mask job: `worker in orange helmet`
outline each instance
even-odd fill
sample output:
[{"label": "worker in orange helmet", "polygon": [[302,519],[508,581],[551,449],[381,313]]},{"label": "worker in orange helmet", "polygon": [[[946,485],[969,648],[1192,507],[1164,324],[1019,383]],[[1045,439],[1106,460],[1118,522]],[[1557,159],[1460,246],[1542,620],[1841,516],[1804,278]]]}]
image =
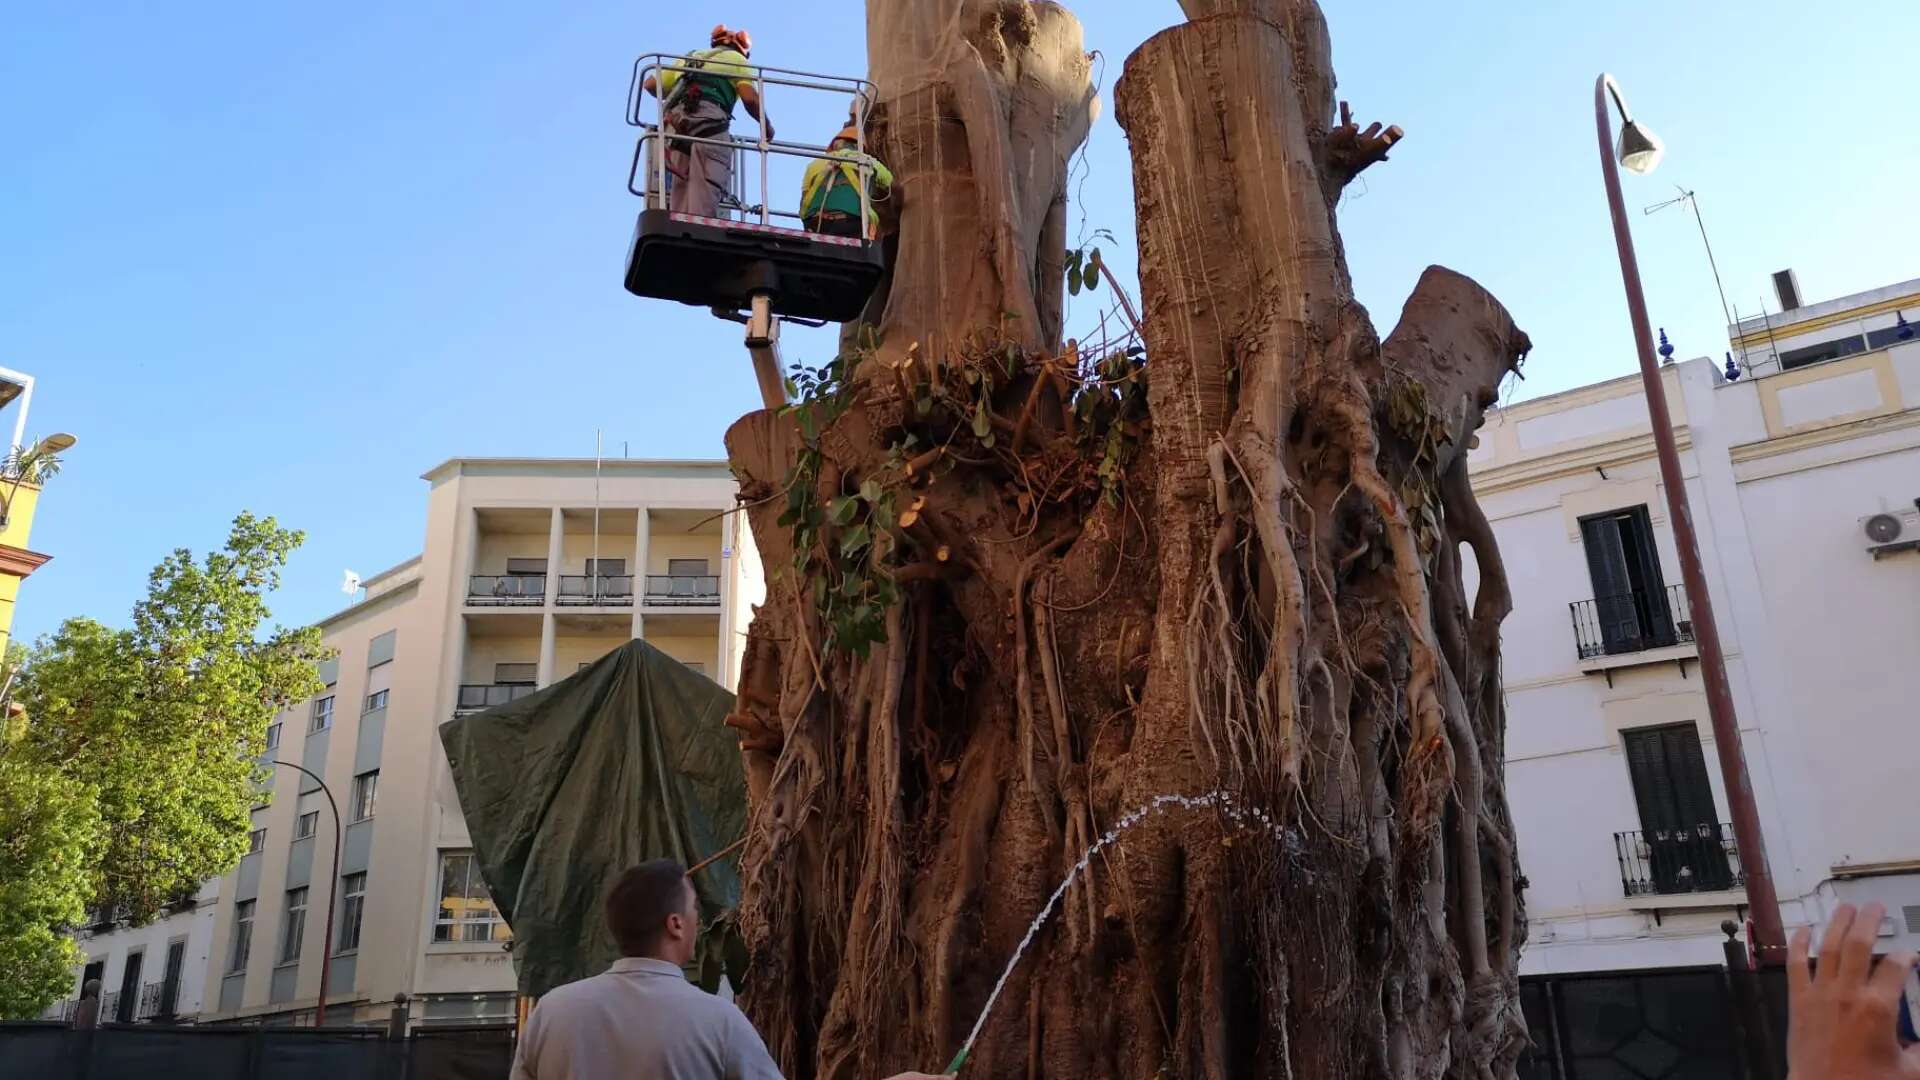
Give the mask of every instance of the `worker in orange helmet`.
[{"label": "worker in orange helmet", "polygon": [[[859,150],[859,130],[850,123],[830,142],[828,156],[811,161],[804,172],[802,187],[802,219],[807,229],[821,234],[855,238],[871,238],[880,218],[873,202],[886,197],[893,184],[893,174],[879,160]],[[866,222],[862,222],[862,173],[866,175]]]},{"label": "worker in orange helmet", "polygon": [[[743,104],[751,117],[760,121],[766,138],[772,138],[773,128],[763,111],[754,73],[748,61],[753,43],[746,29],[730,29],[723,24],[713,27],[709,48],[691,54],[684,63],[669,63],[657,78],[647,75],[642,87],[663,101],[663,123],[667,136],[668,207],[675,212],[707,217],[717,216],[732,184],[734,152],[730,132],[735,102]],[[675,135],[713,142],[690,142]]]}]

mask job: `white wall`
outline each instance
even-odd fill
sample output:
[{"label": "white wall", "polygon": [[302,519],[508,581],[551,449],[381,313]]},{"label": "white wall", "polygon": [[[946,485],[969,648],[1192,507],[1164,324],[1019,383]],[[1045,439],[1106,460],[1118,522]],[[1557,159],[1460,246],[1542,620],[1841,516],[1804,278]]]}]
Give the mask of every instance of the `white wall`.
[{"label": "white wall", "polygon": [[[1691,361],[1663,371],[1751,777],[1786,923],[1819,922],[1838,900],[1879,898],[1896,912],[1885,939],[1889,948],[1920,945],[1920,928],[1899,920],[1901,906],[1920,902],[1920,841],[1909,761],[1914,700],[1920,700],[1920,658],[1920,552],[1876,561],[1864,551],[1857,518],[1920,498],[1920,394],[1920,344],[1764,379],[1727,384],[1710,361]],[[1622,379],[1496,411],[1470,459],[1476,488],[1497,536],[1516,604],[1503,629],[1504,680],[1508,701],[1508,783],[1518,834],[1531,928],[1524,973],[1718,963],[1722,920],[1743,915],[1744,893],[1629,898],[1623,888],[1612,834],[1640,828],[1620,732],[1637,727],[1690,722],[1698,728],[1720,820],[1730,821],[1694,652],[1677,659],[1598,670],[1578,660],[1568,605],[1593,595],[1577,521],[1588,513],[1647,504],[1666,585],[1682,583],[1638,380]]]},{"label": "white wall", "polygon": [[[86,964],[105,961],[101,997],[120,989],[129,954],[142,953],[139,981],[142,987],[163,982],[169,946],[175,941],[186,942],[175,1014],[182,1018],[192,1017],[208,1006],[204,998],[219,890],[219,879],[207,882],[196,896],[196,906],[142,926],[97,933],[82,932],[75,937],[86,959],[75,967],[68,1001],[80,997]],[[63,1006],[56,1002],[49,1015]],[[112,1019],[103,1012],[102,1021]]]}]

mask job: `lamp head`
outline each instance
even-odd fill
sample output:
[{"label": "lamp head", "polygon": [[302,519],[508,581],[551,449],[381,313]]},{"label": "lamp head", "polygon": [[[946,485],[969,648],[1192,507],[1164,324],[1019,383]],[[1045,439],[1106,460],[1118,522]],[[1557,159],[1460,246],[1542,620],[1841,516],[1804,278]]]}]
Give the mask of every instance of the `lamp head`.
[{"label": "lamp head", "polygon": [[1617,156],[1619,163],[1628,170],[1643,175],[1653,172],[1664,155],[1664,143],[1651,131],[1636,121],[1625,121],[1618,139]]},{"label": "lamp head", "polygon": [[64,432],[57,432],[44,437],[40,442],[40,447],[49,452],[58,453],[69,449],[77,443],[77,439],[74,435]]}]

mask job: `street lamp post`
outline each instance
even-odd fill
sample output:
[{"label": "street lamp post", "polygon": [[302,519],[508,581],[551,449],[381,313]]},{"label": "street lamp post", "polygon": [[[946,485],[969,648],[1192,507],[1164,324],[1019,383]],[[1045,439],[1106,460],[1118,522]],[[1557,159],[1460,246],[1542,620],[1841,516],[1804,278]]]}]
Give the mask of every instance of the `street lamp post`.
[{"label": "street lamp post", "polygon": [[[1618,168],[1622,165],[1642,175],[1655,168],[1665,148],[1657,137],[1633,120],[1616,81],[1602,73],[1595,87],[1596,124],[1604,179],[1657,455],[1688,599],[1715,745],[1746,881],[1756,953],[1762,964],[1784,964],[1785,950],[1781,918],[1700,553],[1673,432],[1663,381],[1655,361],[1653,338],[1624,203]],[[1620,112],[1623,127],[1616,153],[1610,131],[1609,96]]]},{"label": "street lamp post", "polygon": [[276,759],[271,764],[293,768],[315,780],[328,801],[333,817],[335,829],[335,841],[332,851],[332,866],[328,889],[318,1001],[316,1008],[315,1027],[324,1027],[325,1016],[330,977],[330,952],[332,947],[334,906],[338,885],[338,872],[342,833],[341,821],[336,802],[328,786],[321,777],[300,765]]}]

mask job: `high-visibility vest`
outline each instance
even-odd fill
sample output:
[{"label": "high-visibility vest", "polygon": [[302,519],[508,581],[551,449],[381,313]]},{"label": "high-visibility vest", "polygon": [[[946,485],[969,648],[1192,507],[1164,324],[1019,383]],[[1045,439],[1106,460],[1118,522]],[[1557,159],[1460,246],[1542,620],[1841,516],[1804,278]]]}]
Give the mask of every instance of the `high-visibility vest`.
[{"label": "high-visibility vest", "polygon": [[685,72],[669,69],[663,71],[660,79],[664,95],[663,100],[668,107],[711,99],[730,114],[738,99],[737,82],[751,79],[746,56],[727,46],[693,52],[683,66],[694,69],[714,68],[714,74]]}]

